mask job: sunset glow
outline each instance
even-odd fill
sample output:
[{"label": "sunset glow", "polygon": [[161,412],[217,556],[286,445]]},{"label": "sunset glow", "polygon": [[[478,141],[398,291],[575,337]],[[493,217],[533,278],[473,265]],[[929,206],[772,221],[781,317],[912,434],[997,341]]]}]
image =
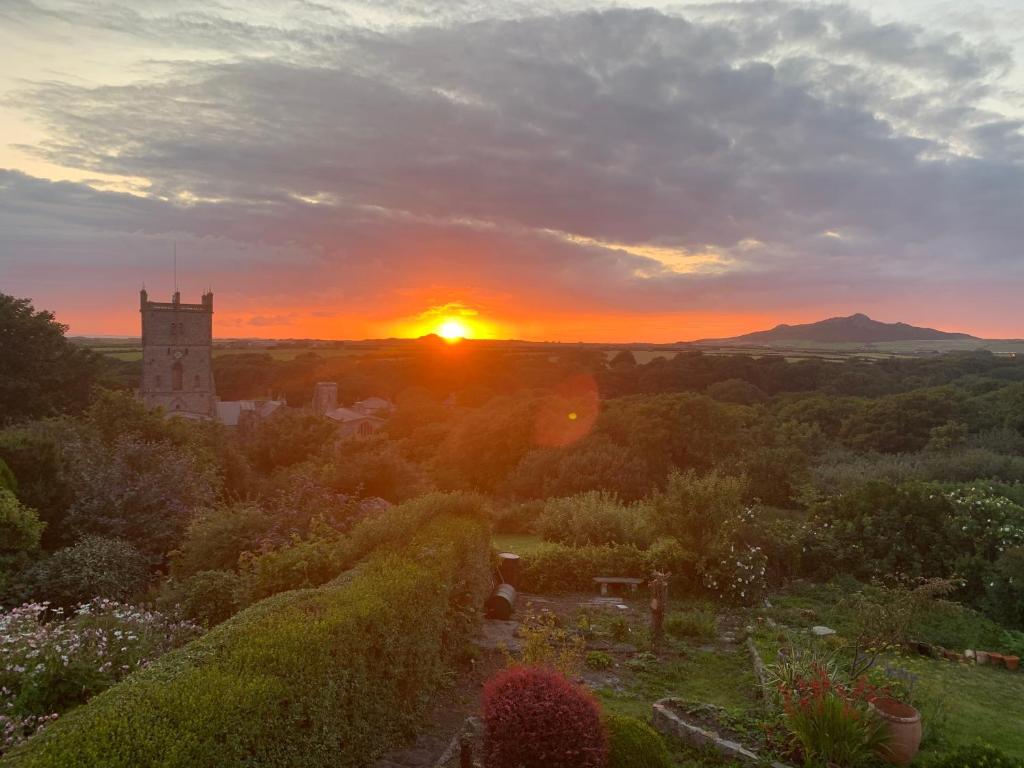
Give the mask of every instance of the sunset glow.
[{"label": "sunset glow", "polygon": [[144,283],[155,298],[216,292],[218,338],[446,338],[663,343],[725,336],[854,313],[992,338],[1024,336],[1018,299],[1024,261],[1014,257],[1024,233],[1018,202],[1024,195],[1021,134],[1024,46],[998,0],[978,0],[978,26],[963,30],[951,15],[926,11],[939,0],[774,4],[675,4],[668,0],[501,3],[326,3],[143,3],[79,0],[16,2],[0,27],[0,46],[10,53],[0,74],[0,279],[4,289],[58,313],[73,335],[137,335],[135,296]]},{"label": "sunset glow", "polygon": [[450,343],[454,343],[463,339],[471,337],[471,333],[464,323],[457,319],[452,318],[444,321],[437,329],[437,334]]}]

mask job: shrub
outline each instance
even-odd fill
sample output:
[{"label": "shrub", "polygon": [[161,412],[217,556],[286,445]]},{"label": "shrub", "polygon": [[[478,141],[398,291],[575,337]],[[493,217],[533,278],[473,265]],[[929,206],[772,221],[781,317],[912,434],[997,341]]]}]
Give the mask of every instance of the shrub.
[{"label": "shrub", "polygon": [[167,442],[150,442],[126,433],[109,444],[94,438],[73,440],[64,446],[63,452],[68,463],[67,478],[74,494],[65,519],[68,533],[73,536],[96,534],[128,540],[153,561],[158,562],[180,543],[183,533],[196,508],[210,504],[216,492],[217,478],[212,464],[183,448]]},{"label": "shrub", "polygon": [[719,599],[726,602],[751,605],[762,599],[767,590],[767,558],[760,547],[748,544],[732,543],[726,544],[723,540],[713,552],[703,576],[704,587]]},{"label": "shrub", "polygon": [[17,493],[18,488],[16,479],[14,473],[2,459],[0,459],[0,490],[7,490],[13,493]]},{"label": "shrub", "polygon": [[486,683],[482,696],[484,731],[484,768],[519,768],[523,766],[544,766],[548,768],[603,768],[607,761],[607,738],[602,725],[598,703],[592,694],[555,671],[525,667],[516,667],[499,672]]},{"label": "shrub", "polygon": [[186,617],[209,627],[224,621],[238,611],[245,603],[248,592],[244,578],[232,571],[220,570],[208,570],[194,574],[181,581],[167,581],[160,596],[161,605],[177,606]]},{"label": "shrub", "polygon": [[609,669],[613,664],[613,660],[611,656],[603,651],[594,650],[586,653],[585,662],[587,668],[597,671]]},{"label": "shrub", "polygon": [[681,638],[691,637],[702,638],[713,638],[717,636],[716,618],[714,613],[706,609],[698,609],[687,611],[670,613],[665,620],[665,628],[669,635]]},{"label": "shrub", "polygon": [[495,533],[509,533],[522,534],[531,533],[535,528],[536,522],[544,511],[546,504],[542,501],[527,501],[507,505],[494,510],[493,529]]},{"label": "shrub", "polygon": [[0,566],[3,566],[3,557],[38,549],[45,524],[40,521],[36,511],[20,503],[13,492],[0,486]]},{"label": "shrub", "polygon": [[202,571],[235,569],[243,552],[258,550],[273,522],[266,511],[252,504],[218,505],[202,510],[190,521],[178,550],[170,554],[171,575],[183,579]]},{"label": "shrub", "polygon": [[559,544],[547,543],[521,558],[520,586],[523,591],[541,593],[590,590],[594,588],[593,577],[610,575],[643,578],[649,575],[650,570],[646,552],[632,545],[610,545],[575,547]]},{"label": "shrub", "polygon": [[85,536],[76,544],[59,550],[49,557],[36,563],[26,571],[24,578],[32,595],[38,600],[46,600],[55,605],[66,607],[98,597],[121,601],[129,600],[146,587],[149,577],[146,558],[128,542],[99,536]]},{"label": "shrub", "polygon": [[549,500],[537,522],[536,530],[546,541],[555,541],[572,545],[631,544],[644,547],[650,543],[652,534],[647,508],[640,504],[624,505],[612,493],[593,491],[569,497]]},{"label": "shrub", "polygon": [[683,473],[674,472],[670,475],[665,490],[655,495],[652,501],[652,515],[659,533],[676,538],[692,551],[704,552],[717,537],[722,525],[743,509],[742,502],[747,480],[712,472],[702,475],[691,470]]},{"label": "shrub", "polygon": [[489,587],[490,565],[486,527],[477,521],[437,519],[393,551],[380,552],[350,574],[326,586],[277,595],[245,610],[179,651],[170,654],[63,717],[11,754],[10,765],[21,767],[126,768],[143,765],[204,768],[227,765],[294,766],[348,768],[366,765],[414,726],[445,675],[448,659],[464,644],[471,622]]},{"label": "shrub", "polygon": [[655,730],[645,723],[635,718],[610,713],[605,719],[609,742],[609,768],[671,768],[673,764],[671,756],[663,740]]}]

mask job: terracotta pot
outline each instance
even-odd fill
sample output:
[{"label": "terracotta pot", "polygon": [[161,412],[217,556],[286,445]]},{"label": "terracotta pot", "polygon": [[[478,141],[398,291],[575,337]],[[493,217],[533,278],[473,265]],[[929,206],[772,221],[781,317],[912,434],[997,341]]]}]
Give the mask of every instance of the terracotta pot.
[{"label": "terracotta pot", "polygon": [[943,651],[944,658],[951,661],[955,661],[957,657],[957,653],[954,651],[948,649]]},{"label": "terracotta pot", "polygon": [[1004,657],[1004,662],[1007,668],[1011,671],[1015,671],[1019,668],[1020,658],[1014,655],[1009,655]]},{"label": "terracotta pot", "polygon": [[992,665],[999,666],[1003,666],[1004,657],[1002,654],[994,652],[989,652],[989,660]]},{"label": "terracotta pot", "polygon": [[918,752],[922,736],[921,713],[911,706],[890,698],[879,698],[870,703],[870,708],[883,722],[887,736],[885,745],[879,749],[879,755],[888,762],[894,765],[907,765],[912,761]]},{"label": "terracotta pot", "polygon": [[989,654],[984,651],[976,651],[975,656],[977,664],[982,665],[986,665],[990,662]]}]

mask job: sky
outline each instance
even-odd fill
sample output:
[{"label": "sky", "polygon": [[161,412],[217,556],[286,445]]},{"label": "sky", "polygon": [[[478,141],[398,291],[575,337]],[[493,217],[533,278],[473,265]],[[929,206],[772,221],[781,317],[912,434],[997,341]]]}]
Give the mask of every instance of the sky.
[{"label": "sky", "polygon": [[656,343],[724,335],[854,313],[997,338],[1024,337],[1024,257],[1024,0],[793,3],[764,0],[696,4],[530,0],[0,0],[0,292],[29,297],[81,335],[138,335],[138,288],[166,300],[178,282],[185,302],[213,288],[218,337],[374,338],[461,327],[475,337]]}]

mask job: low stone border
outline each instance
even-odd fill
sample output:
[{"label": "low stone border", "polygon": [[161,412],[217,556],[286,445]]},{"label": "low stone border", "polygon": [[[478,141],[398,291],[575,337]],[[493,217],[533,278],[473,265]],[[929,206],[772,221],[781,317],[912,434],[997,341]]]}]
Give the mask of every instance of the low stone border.
[{"label": "low stone border", "polygon": [[[689,722],[671,709],[669,703],[679,699],[666,698],[653,703],[653,723],[655,728],[663,734],[676,738],[690,745],[698,747],[710,747],[729,758],[747,763],[762,764],[765,763],[756,753],[733,741],[723,738],[716,733]],[[792,768],[784,763],[771,762],[772,768]]]},{"label": "low stone border", "polygon": [[757,684],[757,693],[759,697],[763,698],[767,697],[766,683],[767,679],[767,673],[765,665],[757,649],[752,636],[748,634],[746,639],[746,643]]}]

